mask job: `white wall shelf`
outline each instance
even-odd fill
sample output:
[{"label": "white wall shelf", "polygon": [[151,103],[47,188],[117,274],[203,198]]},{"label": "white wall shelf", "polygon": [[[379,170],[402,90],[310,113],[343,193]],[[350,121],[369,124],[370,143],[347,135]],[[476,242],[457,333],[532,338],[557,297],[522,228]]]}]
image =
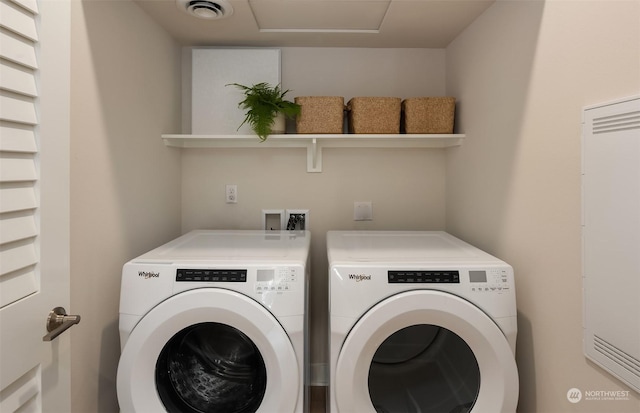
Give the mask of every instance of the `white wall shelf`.
[{"label": "white wall shelf", "polygon": [[307,148],[307,172],[322,172],[322,148],[444,148],[456,146],[460,146],[465,136],[464,134],[303,134],[282,134],[270,135],[265,142],[261,142],[256,135],[199,135],[167,134],[161,136],[167,146],[183,148]]}]

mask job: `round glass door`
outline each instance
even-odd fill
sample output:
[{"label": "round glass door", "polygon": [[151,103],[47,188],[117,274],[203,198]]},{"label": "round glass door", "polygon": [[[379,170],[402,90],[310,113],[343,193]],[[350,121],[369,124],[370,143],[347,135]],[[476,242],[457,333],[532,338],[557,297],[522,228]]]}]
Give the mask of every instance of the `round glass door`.
[{"label": "round glass door", "polygon": [[253,412],[291,412],[302,399],[302,364],[297,357],[292,341],[277,319],[263,306],[252,299],[236,292],[213,288],[205,288],[187,291],[173,296],[159,304],[140,319],[125,342],[118,368],[117,382],[118,400],[122,412],[178,412],[183,413],[206,412],[242,413]]},{"label": "round glass door", "polygon": [[183,329],[169,340],[161,352],[156,365],[156,384],[159,396],[169,412],[183,413],[198,412],[247,413],[256,411],[260,405],[264,396],[266,387],[266,370],[264,361],[257,347],[244,333],[223,323],[202,323]]},{"label": "round glass door", "polygon": [[376,411],[380,413],[402,412],[441,413],[461,413],[470,411],[477,397],[480,387],[480,372],[477,361],[472,351],[462,338],[446,328],[428,324],[419,324],[406,327],[394,333],[385,339],[375,352],[369,369],[368,380],[369,396]]},{"label": "round glass door", "polygon": [[513,354],[506,337],[496,323],[480,309],[466,300],[445,292],[426,290],[402,292],[383,300],[369,310],[354,324],[340,348],[334,368],[335,376],[332,396],[337,410],[348,412],[437,412],[442,413],[485,412],[510,412],[516,410],[519,386],[517,368]]}]

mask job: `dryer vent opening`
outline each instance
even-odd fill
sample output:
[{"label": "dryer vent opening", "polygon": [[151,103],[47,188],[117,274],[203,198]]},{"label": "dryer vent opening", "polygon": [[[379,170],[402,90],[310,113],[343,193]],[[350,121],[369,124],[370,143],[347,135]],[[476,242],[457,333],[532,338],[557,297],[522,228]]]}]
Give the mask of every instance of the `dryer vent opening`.
[{"label": "dryer vent opening", "polygon": [[233,8],[230,3],[226,0],[176,0],[177,7],[184,12],[190,15],[203,19],[213,20],[225,18],[231,16],[233,13]]}]

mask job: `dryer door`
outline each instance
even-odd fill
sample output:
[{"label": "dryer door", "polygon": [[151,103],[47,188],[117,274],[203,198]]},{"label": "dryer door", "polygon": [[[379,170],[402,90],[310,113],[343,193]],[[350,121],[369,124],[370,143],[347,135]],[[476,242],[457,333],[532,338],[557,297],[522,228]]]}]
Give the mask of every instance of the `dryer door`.
[{"label": "dryer door", "polygon": [[506,338],[496,324],[480,309],[464,299],[444,292],[421,290],[402,293],[388,298],[370,309],[349,332],[338,357],[334,383],[337,407],[340,412],[379,412],[512,413],[516,410],[519,388],[517,370],[513,354]]},{"label": "dryer door", "polygon": [[121,412],[227,412],[231,413],[262,412],[293,412],[296,407],[301,375],[293,346],[286,332],[273,315],[258,303],[241,294],[223,289],[208,288],[187,291],[174,296],[161,303],[144,316],[133,330],[124,347],[118,368],[117,385]]}]

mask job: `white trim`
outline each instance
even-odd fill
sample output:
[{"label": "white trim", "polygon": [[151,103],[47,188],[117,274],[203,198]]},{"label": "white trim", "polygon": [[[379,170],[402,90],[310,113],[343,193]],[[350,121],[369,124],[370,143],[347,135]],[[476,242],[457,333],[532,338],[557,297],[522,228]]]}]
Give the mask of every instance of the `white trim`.
[{"label": "white trim", "polygon": [[635,96],[631,96],[617,99],[596,104],[593,104],[586,106],[583,107],[583,123],[585,122],[584,111],[601,108],[607,106],[614,105],[638,99],[640,99],[640,95],[633,95]]}]

